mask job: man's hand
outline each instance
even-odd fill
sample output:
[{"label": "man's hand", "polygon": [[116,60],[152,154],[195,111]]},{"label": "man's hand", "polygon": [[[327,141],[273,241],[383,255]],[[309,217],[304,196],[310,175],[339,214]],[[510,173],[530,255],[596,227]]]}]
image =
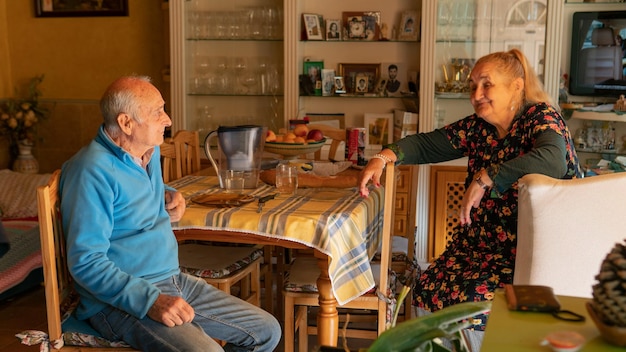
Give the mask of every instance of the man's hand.
[{"label": "man's hand", "polygon": [[185,211],[186,207],[186,203],[184,198],[180,192],[168,191],[167,189],[165,192],[165,208],[170,216],[171,222],[175,222],[179,221],[182,217]]},{"label": "man's hand", "polygon": [[166,295],[164,294],[160,294],[155,302],[147,313],[148,317],[169,327],[180,325],[191,322],[193,319],[195,314],[193,308],[184,300],[180,297]]}]

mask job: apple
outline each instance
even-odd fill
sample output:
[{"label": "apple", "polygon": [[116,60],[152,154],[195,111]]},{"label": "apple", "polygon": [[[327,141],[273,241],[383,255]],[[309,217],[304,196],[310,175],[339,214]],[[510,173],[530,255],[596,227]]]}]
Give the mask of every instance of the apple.
[{"label": "apple", "polygon": [[265,142],[276,142],[276,135],[272,130],[268,130],[266,134]]},{"label": "apple", "polygon": [[298,124],[294,127],[293,132],[297,137],[306,137],[309,131],[308,127],[304,124]]},{"label": "apple", "polygon": [[307,140],[319,141],[323,139],[324,139],[324,134],[318,129],[313,129],[309,131],[307,135]]}]

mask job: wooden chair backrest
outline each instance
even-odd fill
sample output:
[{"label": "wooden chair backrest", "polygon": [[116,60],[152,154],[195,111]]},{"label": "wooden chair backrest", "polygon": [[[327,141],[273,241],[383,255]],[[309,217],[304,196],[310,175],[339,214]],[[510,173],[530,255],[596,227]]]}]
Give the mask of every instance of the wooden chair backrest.
[{"label": "wooden chair backrest", "polygon": [[69,300],[77,297],[72,282],[72,278],[67,267],[64,233],[62,229],[59,199],[58,193],[59,187],[60,170],[56,170],[52,175],[47,185],[37,187],[38,217],[40,229],[41,248],[44,278],[48,332],[50,341],[58,340],[62,336],[61,322],[64,312]]},{"label": "wooden chair backrest", "polygon": [[[390,162],[386,164],[384,179],[384,190],[383,225],[381,251],[379,288],[385,288],[389,287],[389,269],[391,265],[392,249],[392,235],[394,224],[394,219],[396,180],[396,168],[394,163]],[[386,329],[385,319],[379,319],[378,323],[379,327],[378,331],[379,335]],[[383,300],[379,300],[379,310],[382,309],[386,310],[387,303]]]},{"label": "wooden chair backrest", "polygon": [[179,130],[173,138],[175,144],[179,151],[181,158],[176,161],[180,166],[181,172],[180,177],[185,176],[200,171],[201,167],[200,160],[200,144],[198,131]]},{"label": "wooden chair backrest", "polygon": [[[327,138],[331,139],[330,150],[329,148],[328,159],[332,161],[336,156],[337,151],[338,151],[341,144],[346,141],[346,129],[335,128],[327,125],[321,124],[309,124],[308,126],[309,130],[316,129],[320,130],[324,135]],[[315,152],[314,156],[315,160],[321,160],[321,152],[323,148]]]},{"label": "wooden chair backrest", "polygon": [[166,141],[160,145],[161,158],[162,162],[162,171],[163,181],[167,183],[182,177],[181,163],[177,161],[181,159],[180,151],[180,147],[178,149],[173,141]]}]

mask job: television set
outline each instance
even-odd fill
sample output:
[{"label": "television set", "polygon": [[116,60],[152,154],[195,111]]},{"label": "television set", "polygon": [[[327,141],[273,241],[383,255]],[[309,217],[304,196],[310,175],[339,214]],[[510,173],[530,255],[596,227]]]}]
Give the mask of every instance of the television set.
[{"label": "television set", "polygon": [[626,95],[626,38],[626,11],[596,11],[594,12],[577,12],[573,14],[570,58],[569,87],[569,93],[573,95],[600,97],[618,97],[622,94]]}]

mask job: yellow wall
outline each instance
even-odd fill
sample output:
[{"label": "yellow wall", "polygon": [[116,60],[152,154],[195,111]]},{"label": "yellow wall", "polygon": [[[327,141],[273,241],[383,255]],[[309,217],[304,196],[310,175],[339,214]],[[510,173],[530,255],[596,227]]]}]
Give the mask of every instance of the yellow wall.
[{"label": "yellow wall", "polygon": [[44,99],[75,99],[84,100],[99,99],[104,89],[111,81],[120,76],[133,73],[149,75],[153,78],[157,87],[163,88],[161,73],[165,61],[163,14],[160,0],[129,0],[129,17],[69,17],[41,18],[35,17],[34,0],[0,0],[0,24],[0,38],[0,77],[3,81],[0,85],[0,97],[13,96],[13,89],[6,90],[6,80],[12,80],[9,85],[21,84],[37,74],[46,74],[42,87]]},{"label": "yellow wall", "polygon": [[[48,118],[40,124],[33,155],[39,160],[40,172],[50,172],[60,167],[69,158],[92,139],[102,121],[98,106],[98,101],[104,90],[113,80],[123,75],[138,74],[151,76],[155,85],[162,91],[165,99],[169,100],[169,84],[162,81],[162,70],[168,61],[167,21],[160,0],[129,0],[129,17],[73,17],[35,18],[34,0],[0,0],[0,99],[14,96],[15,88],[22,89],[34,75],[45,74],[41,87],[43,104],[48,110]],[[0,169],[10,167],[8,140],[0,136]]]}]

